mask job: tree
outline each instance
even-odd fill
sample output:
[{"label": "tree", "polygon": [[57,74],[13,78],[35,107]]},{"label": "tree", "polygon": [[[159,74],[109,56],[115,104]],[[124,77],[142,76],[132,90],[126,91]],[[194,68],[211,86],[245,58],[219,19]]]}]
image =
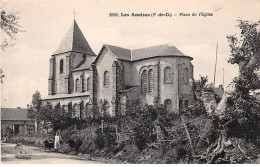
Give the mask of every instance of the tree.
[{"label": "tree", "polygon": [[13,42],[14,40],[15,42],[17,33],[22,32],[21,25],[20,27],[20,22],[19,11],[6,11],[2,6],[1,11],[1,31],[4,33],[1,33],[2,39],[1,45],[1,49],[4,51],[7,47],[13,46],[15,43]]},{"label": "tree", "polygon": [[[1,44],[0,46],[3,52],[7,47],[12,46],[16,43],[12,42],[12,41],[16,40],[16,34],[19,32],[23,32],[22,28],[21,30],[20,21],[19,13],[18,11],[16,12],[11,11],[7,13],[6,10],[3,9],[5,5],[4,4],[1,8]],[[3,83],[3,78],[5,77],[1,68],[0,70],[0,83]]]},{"label": "tree", "polygon": [[40,111],[42,106],[41,95],[39,91],[37,91],[33,94],[32,98],[32,102],[30,106],[28,106],[28,113],[27,117],[31,119],[37,119],[35,120],[40,121],[39,118],[40,120],[39,113]]},{"label": "tree", "polygon": [[76,118],[72,118],[71,112],[65,112],[63,108],[59,105],[54,107],[49,103],[43,104],[41,99],[41,95],[40,92],[36,91],[33,95],[32,98],[32,102],[30,106],[28,106],[28,118],[32,119],[36,119],[37,123],[45,128],[51,128],[48,126],[52,125],[53,126],[53,130],[55,131],[59,129],[63,130],[75,124],[76,124],[77,120]]},{"label": "tree", "polygon": [[3,74],[3,70],[1,69],[0,69],[0,83],[3,83],[3,78],[6,76]]},{"label": "tree", "polygon": [[207,86],[208,80],[208,76],[204,76],[200,75],[200,79],[198,80],[194,80],[194,78],[191,82],[191,86],[193,91],[200,91],[200,92]]},{"label": "tree", "polygon": [[251,92],[260,89],[260,79],[257,73],[259,71],[260,63],[260,34],[259,25],[260,21],[254,23],[248,21],[238,20],[238,27],[241,31],[239,38],[235,35],[229,35],[228,37],[231,54],[229,61],[229,63],[239,65],[239,75],[226,88],[221,101],[214,111],[215,128],[220,131],[218,140],[208,149],[208,163],[215,163],[223,156],[226,151],[226,144],[229,138],[234,137],[243,139],[260,144],[258,140],[260,133],[259,129],[260,123],[260,112],[259,110],[260,106],[259,102],[253,97]]}]

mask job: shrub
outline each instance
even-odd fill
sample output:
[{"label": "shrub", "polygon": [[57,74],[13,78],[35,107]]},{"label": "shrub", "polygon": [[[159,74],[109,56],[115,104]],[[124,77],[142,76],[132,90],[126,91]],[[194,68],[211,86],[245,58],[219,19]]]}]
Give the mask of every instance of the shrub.
[{"label": "shrub", "polygon": [[70,148],[74,148],[76,144],[74,140],[73,139],[70,139],[69,138],[68,143],[70,147]]},{"label": "shrub", "polygon": [[177,148],[176,153],[179,159],[183,158],[184,157],[185,157],[187,152],[185,148],[181,147],[179,148]]}]

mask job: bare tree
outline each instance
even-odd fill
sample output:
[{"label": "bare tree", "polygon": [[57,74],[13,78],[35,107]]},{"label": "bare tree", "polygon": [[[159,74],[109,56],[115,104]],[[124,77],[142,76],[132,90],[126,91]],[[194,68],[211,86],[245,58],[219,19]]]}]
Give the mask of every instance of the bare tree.
[{"label": "bare tree", "polygon": [[[20,23],[19,11],[11,11],[7,12],[4,8],[5,8],[5,6],[4,4],[1,8],[1,44],[0,46],[3,52],[7,48],[14,45],[15,43],[14,41],[17,39],[16,36],[18,32],[23,32],[19,23]],[[3,83],[3,78],[5,77],[1,68],[0,70],[0,83]]]},{"label": "bare tree", "polygon": [[1,44],[1,48],[3,51],[7,48],[14,45],[16,43],[14,42],[17,38],[16,37],[17,33],[24,31],[21,29],[20,22],[19,11],[8,11],[4,9],[5,5],[2,7],[1,8],[1,33],[2,39]]}]

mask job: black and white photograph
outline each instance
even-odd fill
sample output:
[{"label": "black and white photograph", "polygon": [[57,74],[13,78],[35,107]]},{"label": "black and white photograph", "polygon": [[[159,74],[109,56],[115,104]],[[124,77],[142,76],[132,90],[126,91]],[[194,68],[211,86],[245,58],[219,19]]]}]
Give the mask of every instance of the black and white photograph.
[{"label": "black and white photograph", "polygon": [[0,70],[1,146],[1,164],[177,164],[260,164],[260,0],[201,0],[197,1],[187,0],[128,0],[1,0]]}]

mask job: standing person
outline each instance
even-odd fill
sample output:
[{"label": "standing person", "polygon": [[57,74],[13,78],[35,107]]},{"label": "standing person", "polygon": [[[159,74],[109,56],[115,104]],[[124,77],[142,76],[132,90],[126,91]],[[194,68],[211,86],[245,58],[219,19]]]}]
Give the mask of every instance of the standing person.
[{"label": "standing person", "polygon": [[57,152],[60,146],[60,137],[59,132],[56,132],[55,138],[54,145],[55,152]]}]

